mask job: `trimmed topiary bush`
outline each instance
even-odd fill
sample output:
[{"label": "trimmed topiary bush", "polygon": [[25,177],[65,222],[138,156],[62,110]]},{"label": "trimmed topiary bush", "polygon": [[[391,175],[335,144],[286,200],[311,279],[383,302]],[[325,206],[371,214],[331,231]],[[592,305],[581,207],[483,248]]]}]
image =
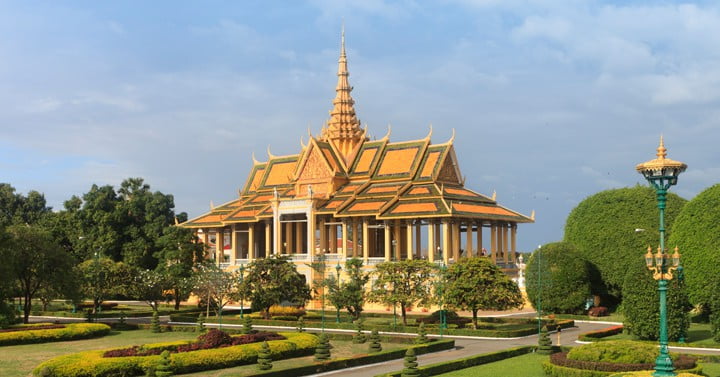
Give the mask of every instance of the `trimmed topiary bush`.
[{"label": "trimmed topiary bush", "polygon": [[158,312],[155,310],[152,315],[151,322],[151,332],[154,333],[161,333],[162,331],[160,325]]},{"label": "trimmed topiary bush", "polygon": [[364,331],[364,320],[365,319],[361,318],[356,321],[357,330],[355,335],[353,338],[353,343],[358,344],[362,344],[366,342],[367,341],[367,337],[363,331]]},{"label": "trimmed topiary bush", "polygon": [[173,374],[170,363],[170,359],[169,358],[170,354],[168,350],[161,352],[160,358],[154,370],[154,375],[157,377],[166,377],[173,376]]},{"label": "trimmed topiary bush", "polygon": [[200,333],[204,332],[206,329],[204,324],[205,322],[205,318],[204,314],[200,313],[197,318],[196,327],[196,331]]},{"label": "trimmed topiary bush", "polygon": [[272,361],[270,349],[268,343],[264,341],[258,354],[257,360],[258,362],[258,370],[270,370],[272,367]]},{"label": "trimmed topiary bush", "polygon": [[638,342],[622,340],[612,341],[596,342],[573,348],[568,353],[567,358],[572,360],[602,362],[607,362],[633,364],[653,363],[658,354],[657,345]]},{"label": "trimmed topiary bush", "polygon": [[720,193],[720,184],[716,184],[704,190],[685,205],[675,219],[668,223],[672,231],[668,239],[667,246],[669,251],[678,245],[681,256],[681,263],[685,268],[685,274],[689,297],[692,304],[708,307],[713,303],[712,295],[714,291],[707,287],[720,287],[720,276],[717,272],[717,267],[720,263],[720,254],[718,250],[720,243]]},{"label": "trimmed topiary bush", "polygon": [[[648,187],[639,185],[634,187],[608,190],[597,193],[585,199],[571,212],[566,221],[564,241],[574,244],[582,255],[591,265],[591,281],[593,294],[602,295],[608,294],[618,298],[622,298],[622,289],[628,265],[644,255],[648,245],[658,246],[658,213],[655,191]],[[665,215],[666,224],[672,225],[686,201],[673,193],[668,193]],[[641,232],[635,232],[635,229],[645,229]]]},{"label": "trimmed topiary bush", "polygon": [[326,334],[322,333],[319,337],[319,342],[315,352],[314,359],[316,361],[322,361],[329,360],[331,355],[330,352],[330,347],[329,340]]},{"label": "trimmed topiary bush", "polygon": [[369,341],[370,341],[369,348],[369,352],[372,353],[378,352],[382,351],[382,347],[380,341],[380,337],[378,331],[375,329],[373,329],[370,336]]},{"label": "trimmed topiary bush", "polygon": [[301,332],[301,333],[305,331],[305,327],[304,316],[299,316],[301,317],[298,317],[296,328],[297,332]]},{"label": "trimmed topiary bush", "polygon": [[61,328],[19,331],[5,332],[0,333],[0,346],[26,344],[85,339],[104,336],[108,334],[111,330],[110,326],[104,324],[90,323],[75,323],[66,325]]},{"label": "trimmed topiary bush", "polygon": [[[542,311],[557,313],[582,313],[587,297],[591,294],[589,276],[589,267],[583,256],[572,244],[565,242],[557,242],[544,245],[533,253],[527,264],[526,273],[526,290],[529,300],[533,306],[537,307],[538,292],[540,292],[541,305]],[[540,262],[540,280],[538,280],[538,255]]]},{"label": "trimmed topiary bush", "polygon": [[[624,296],[621,309],[625,317],[624,325],[627,332],[641,339],[648,340],[657,340],[659,336],[659,303],[658,282],[654,280],[651,273],[647,268],[643,260],[639,258],[627,267],[627,274],[623,288]],[[690,325],[689,310],[692,309],[687,296],[684,283],[676,276],[668,284],[667,296],[668,336],[671,341],[676,341],[685,336]]]},{"label": "trimmed topiary bush", "polygon": [[249,334],[253,331],[252,324],[252,320],[251,316],[247,315],[249,316],[244,316],[243,323],[243,325],[240,331],[243,334]]},{"label": "trimmed topiary bush", "polygon": [[418,368],[417,358],[415,354],[414,348],[411,347],[407,349],[404,359],[404,369],[402,370],[401,377],[419,377],[420,375]]},{"label": "trimmed topiary bush", "polygon": [[552,342],[549,336],[547,326],[543,326],[539,336],[537,354],[548,355],[552,354]]},{"label": "trimmed topiary bush", "polygon": [[425,328],[423,322],[421,322],[418,327],[418,337],[413,341],[417,344],[424,344],[429,342]]}]

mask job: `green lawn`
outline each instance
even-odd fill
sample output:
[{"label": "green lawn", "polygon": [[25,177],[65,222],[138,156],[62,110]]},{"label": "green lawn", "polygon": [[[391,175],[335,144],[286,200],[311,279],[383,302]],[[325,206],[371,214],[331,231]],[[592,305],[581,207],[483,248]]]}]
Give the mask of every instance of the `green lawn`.
[{"label": "green lawn", "polygon": [[[366,355],[368,350],[369,343],[361,344],[354,344],[350,341],[331,340],[332,349],[331,350],[331,358],[345,358],[353,356]],[[183,374],[183,376],[204,376],[215,377],[248,376],[259,372],[256,365],[245,365],[232,368],[223,369],[214,371],[206,371],[189,374]],[[273,361],[273,371],[294,367],[313,364],[313,356],[312,356],[277,361]],[[392,350],[409,346],[409,344],[391,343],[382,343],[383,350]]]},{"label": "green lawn", "polygon": [[[706,346],[715,348],[720,347],[720,343],[714,341],[711,329],[711,325],[706,323],[691,323],[686,341],[686,343],[692,343],[692,346],[697,346],[701,347]],[[624,333],[621,333],[601,339],[605,340],[635,340],[634,336]]]},{"label": "green lawn", "polygon": [[50,343],[0,347],[0,376],[7,377],[26,377],[31,373],[32,369],[42,362],[54,357],[70,353],[91,350],[111,348],[169,341],[195,339],[198,335],[194,333],[173,332],[157,334],[151,333],[148,329],[122,332],[113,332],[109,335],[102,338]]},{"label": "green lawn", "polygon": [[505,377],[546,377],[541,366],[541,362],[548,360],[548,356],[533,353],[524,355],[486,364],[439,375],[445,377],[496,377],[500,376]]},{"label": "green lawn", "polygon": [[703,373],[706,375],[710,377],[720,377],[720,363],[702,363],[703,369]]}]

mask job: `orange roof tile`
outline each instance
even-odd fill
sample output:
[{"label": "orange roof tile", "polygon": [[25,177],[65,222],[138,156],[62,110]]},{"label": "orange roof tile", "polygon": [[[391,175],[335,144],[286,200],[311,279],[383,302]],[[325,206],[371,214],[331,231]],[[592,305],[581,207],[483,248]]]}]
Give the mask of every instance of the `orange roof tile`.
[{"label": "orange roof tile", "polygon": [[362,151],[355,169],[356,172],[367,172],[370,168],[370,166],[374,158],[378,151],[378,148],[369,148]]},{"label": "orange roof tile", "polygon": [[410,195],[417,195],[426,194],[430,194],[430,190],[426,187],[418,187],[411,189],[409,192]]},{"label": "orange roof tile", "polygon": [[367,194],[377,193],[381,193],[394,192],[398,190],[401,186],[402,185],[393,185],[391,186],[385,186],[373,187],[366,191]]},{"label": "orange roof tile", "polygon": [[341,191],[342,193],[353,192],[355,191],[360,184],[349,184],[351,185],[346,185]]},{"label": "orange roof tile", "polygon": [[326,207],[324,208],[334,209],[336,208],[346,200],[333,200],[323,207]]},{"label": "orange roof tile", "polygon": [[264,174],[265,168],[258,168],[253,178],[249,188],[250,191],[255,191],[259,186],[261,182],[261,180]]},{"label": "orange roof tile", "polygon": [[472,196],[478,196],[477,194],[465,189],[457,188],[447,188],[444,190],[448,193],[457,195]]},{"label": "orange roof tile", "polygon": [[259,195],[250,201],[253,203],[265,202],[268,201],[273,198],[273,195]]},{"label": "orange roof tile", "polygon": [[395,207],[390,213],[402,213],[423,212],[432,212],[437,211],[437,207],[435,203],[403,203],[405,204],[400,204]]},{"label": "orange roof tile", "polygon": [[408,148],[390,150],[386,152],[381,165],[378,171],[377,175],[388,175],[408,173],[413,165],[419,151],[419,147],[410,147]]},{"label": "orange roof tile", "polygon": [[221,215],[217,214],[219,215],[208,215],[204,217],[195,220],[194,223],[211,223],[218,222],[222,221],[225,216],[226,215]]},{"label": "orange roof tile", "polygon": [[348,207],[348,211],[360,211],[377,210],[385,204],[385,201],[375,201],[371,202],[364,202],[354,203],[349,209]]},{"label": "orange roof tile", "polygon": [[428,153],[425,163],[421,172],[420,177],[431,177],[438,159],[440,155],[440,151],[434,151]]},{"label": "orange roof tile", "polygon": [[296,161],[291,161],[287,162],[276,163],[272,164],[271,170],[268,174],[266,179],[265,184],[269,186],[278,185],[289,183],[290,178],[293,174],[296,163]]},{"label": "orange roof tile", "polygon": [[454,210],[465,212],[484,214],[501,215],[513,216],[517,216],[517,215],[503,208],[499,207],[495,207],[483,206],[470,204],[456,203],[452,204]]}]

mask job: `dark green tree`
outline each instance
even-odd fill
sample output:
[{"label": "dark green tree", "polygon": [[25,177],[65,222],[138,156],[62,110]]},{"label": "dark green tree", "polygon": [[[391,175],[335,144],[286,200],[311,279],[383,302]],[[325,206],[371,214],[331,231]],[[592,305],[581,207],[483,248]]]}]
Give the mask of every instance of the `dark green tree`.
[{"label": "dark green tree", "polygon": [[[533,253],[529,259],[526,269],[526,291],[530,302],[536,307],[539,294],[540,296],[542,310],[546,312],[559,313],[579,313],[583,311],[586,300],[591,294],[588,263],[584,259],[582,254],[571,244],[567,242],[557,242],[544,245]],[[539,256],[540,266],[537,265]]]},{"label": "dark green tree", "polygon": [[[658,212],[655,192],[651,188],[639,185],[634,187],[608,190],[597,193],[585,199],[571,212],[566,221],[564,240],[575,245],[583,257],[590,263],[592,278],[592,294],[604,296],[611,295],[618,299],[622,298],[622,288],[627,266],[644,253],[648,245],[658,245]],[[673,193],[667,195],[666,224],[672,224],[686,201]],[[635,229],[645,229],[637,233]]]},{"label": "dark green tree", "polygon": [[353,343],[357,344],[361,344],[366,342],[367,341],[367,337],[364,332],[364,320],[365,319],[361,318],[355,321],[356,327],[356,333],[354,337],[353,338]]},{"label": "dark green tree", "polygon": [[[720,263],[720,254],[716,251],[720,243],[720,194],[720,183],[704,190],[684,206],[674,220],[667,223],[672,231],[666,245],[671,253],[673,248],[677,246],[681,255],[681,262],[684,268],[684,273],[691,304],[700,305],[707,309],[713,302],[712,297],[714,290],[707,288],[711,286],[720,286],[720,277],[717,271],[717,267]],[[656,240],[651,244],[655,250],[658,241]]]},{"label": "dark green tree", "polygon": [[[628,270],[623,288],[624,296],[621,308],[625,317],[624,326],[627,331],[640,339],[649,340],[657,340],[659,335],[659,304],[658,282],[652,278],[652,274],[645,265],[643,259],[638,258],[633,264],[626,266]],[[668,336],[670,340],[675,341],[686,334],[690,323],[688,314],[691,308],[683,282],[675,275],[674,279],[668,284],[667,299]]]},{"label": "dark green tree", "polygon": [[32,190],[25,196],[15,192],[15,188],[9,184],[5,183],[0,183],[0,228],[15,224],[37,224],[43,217],[51,212],[51,207],[47,206],[44,195],[36,191]]},{"label": "dark green tree", "polygon": [[416,358],[414,347],[409,347],[406,352],[404,359],[404,368],[401,372],[401,377],[418,377],[421,375],[418,369],[417,356]]},{"label": "dark green tree", "polygon": [[11,268],[10,276],[14,276],[23,299],[24,323],[28,323],[33,299],[40,290],[54,285],[58,292],[74,292],[76,281],[73,277],[72,271],[73,267],[73,258],[58,245],[54,241],[48,232],[38,226],[24,225],[12,225],[7,230],[9,237],[8,241],[3,245],[4,249],[2,254],[9,259],[2,260]]},{"label": "dark green tree", "polygon": [[243,326],[240,331],[243,334],[249,334],[253,332],[253,327],[252,318],[250,315],[246,315],[243,319]]},{"label": "dark green tree", "polygon": [[93,302],[93,315],[103,302],[110,297],[117,295],[125,295],[132,280],[132,268],[121,262],[115,262],[109,258],[101,256],[98,251],[98,256],[87,260],[78,265],[76,269],[79,276],[80,286],[83,297],[90,298]]},{"label": "dark green tree", "polygon": [[174,375],[171,365],[170,358],[170,352],[166,350],[161,353],[160,358],[157,363],[155,367],[155,373],[154,371],[156,377],[169,377]]},{"label": "dark green tree", "polygon": [[479,310],[505,310],[522,307],[524,300],[518,286],[504,273],[487,258],[463,258],[448,269],[445,276],[446,280],[444,298],[447,305],[458,310],[468,310],[472,312],[473,320],[473,326],[477,329],[477,314]]},{"label": "dark green tree", "polygon": [[428,306],[433,302],[431,278],[434,266],[426,260],[418,260],[414,259],[395,262],[386,262],[378,264],[374,272],[376,279],[368,296],[369,301],[394,306],[400,304],[403,325],[407,325],[406,311],[408,307],[417,305],[422,306]]},{"label": "dark green tree", "polygon": [[339,308],[345,308],[354,320],[359,319],[365,303],[367,293],[366,286],[370,278],[370,274],[362,271],[363,264],[361,259],[355,258],[345,261],[345,269],[347,280],[336,284],[337,288],[329,290],[328,298],[333,305]]},{"label": "dark green tree", "polygon": [[157,241],[160,250],[155,254],[156,258],[160,261],[156,270],[162,273],[166,278],[168,285],[168,289],[172,291],[173,298],[175,306],[175,310],[179,310],[181,301],[188,299],[193,287],[193,271],[196,261],[203,261],[204,250],[205,246],[201,243],[190,229],[182,228],[175,226],[169,226],[164,229],[164,233]]},{"label": "dark green tree", "polygon": [[552,353],[552,342],[549,336],[547,327],[543,325],[539,336],[537,354],[548,355]]},{"label": "dark green tree", "polygon": [[415,338],[414,342],[418,344],[424,344],[429,342],[430,341],[427,336],[427,332],[424,326],[424,322],[420,322],[417,332],[417,338]]},{"label": "dark green tree", "polygon": [[151,332],[154,333],[161,333],[162,331],[160,324],[159,316],[157,310],[153,310],[153,312],[151,320]]},{"label": "dark green tree", "polygon": [[314,358],[315,361],[324,361],[329,360],[331,355],[330,348],[329,339],[325,333],[321,333],[319,337],[319,341],[315,351]]},{"label": "dark green tree", "polygon": [[272,369],[272,364],[271,351],[267,341],[263,341],[260,351],[259,350],[257,359],[258,363],[258,370],[268,370]]},{"label": "dark green tree", "polygon": [[209,316],[210,302],[214,303],[217,315],[221,315],[223,309],[228,303],[238,300],[238,282],[239,284],[238,272],[228,272],[211,263],[206,263],[198,266],[194,281],[195,282],[193,292],[198,296],[207,300],[206,314]]},{"label": "dark green tree", "polygon": [[253,260],[248,266],[243,283],[251,299],[253,310],[261,311],[265,319],[269,319],[269,308],[273,305],[278,305],[284,301],[288,301],[303,306],[311,297],[309,288],[303,275],[297,272],[296,266],[283,256],[271,256],[267,258]]},{"label": "dark green tree", "polygon": [[126,291],[127,295],[134,299],[146,302],[154,312],[158,310],[158,302],[165,299],[164,291],[170,287],[166,276],[157,271],[149,270],[133,269],[132,274],[132,282],[128,286]]}]

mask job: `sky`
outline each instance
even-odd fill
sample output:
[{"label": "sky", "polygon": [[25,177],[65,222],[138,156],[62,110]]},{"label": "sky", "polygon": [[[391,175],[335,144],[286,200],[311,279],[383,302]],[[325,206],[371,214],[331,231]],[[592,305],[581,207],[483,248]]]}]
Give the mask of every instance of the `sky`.
[{"label": "sky", "polygon": [[209,210],[210,201],[219,204],[236,198],[252,164],[252,154],[264,162],[269,147],[273,155],[298,154],[301,138],[318,134],[333,104],[342,23],[345,27],[350,77],[357,114],[373,138],[381,138],[392,125],[391,142],[425,138],[432,123],[432,143],[445,143],[456,131],[455,148],[467,187],[489,196],[496,191],[498,203],[527,215],[536,211],[536,223],[519,225],[518,250],[528,251],[543,243],[562,240],[566,216],[581,200],[599,191],[646,183],[633,167],[653,158],[662,133],[670,157],[690,165],[672,191],[689,200],[720,179],[720,7],[714,2],[548,0],[344,1],[70,1],[0,1],[0,182],[10,183],[21,193],[38,189],[57,211],[69,197],[87,192],[92,184],[117,186],[127,177],[142,177],[155,190],[174,195],[177,210],[194,217]]}]

